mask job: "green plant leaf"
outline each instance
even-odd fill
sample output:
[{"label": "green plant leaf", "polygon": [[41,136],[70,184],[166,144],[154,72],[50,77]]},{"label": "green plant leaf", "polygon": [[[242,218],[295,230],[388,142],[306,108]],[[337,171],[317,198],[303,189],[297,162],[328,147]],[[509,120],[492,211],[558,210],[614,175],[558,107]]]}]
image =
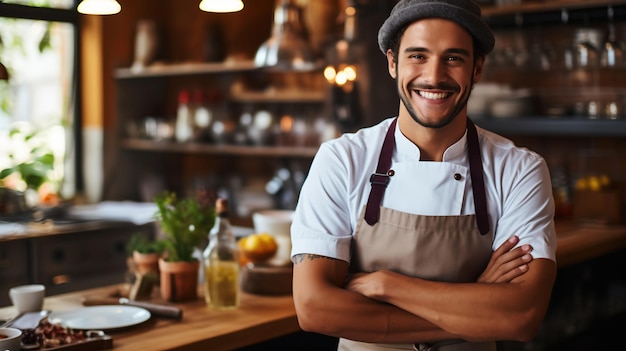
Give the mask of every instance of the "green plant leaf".
[{"label": "green plant leaf", "polygon": [[54,155],[49,152],[37,157],[34,159],[34,163],[37,163],[48,168],[48,170],[52,170],[54,165],[55,159]]},{"label": "green plant leaf", "polygon": [[18,170],[14,167],[12,167],[10,168],[4,169],[0,171],[0,179],[3,179],[15,172]]},{"label": "green plant leaf", "polygon": [[159,240],[153,240],[145,235],[144,233],[134,233],[131,237],[126,247],[128,256],[131,256],[134,251],[136,251],[144,254],[151,253],[162,253],[164,250],[164,245],[163,241]]},{"label": "green plant leaf", "polygon": [[175,193],[166,191],[155,197],[155,202],[157,206],[157,211],[155,218],[159,223],[162,230],[166,236],[164,243],[166,249],[168,261],[194,261],[193,254],[195,250],[204,240],[207,236],[215,221],[216,213],[213,204],[202,197],[188,198],[179,199]]},{"label": "green plant leaf", "polygon": [[46,29],[39,42],[38,48],[40,53],[46,51],[44,50],[49,49],[52,47],[51,42],[51,38],[50,34],[51,28],[52,23],[48,23]]}]

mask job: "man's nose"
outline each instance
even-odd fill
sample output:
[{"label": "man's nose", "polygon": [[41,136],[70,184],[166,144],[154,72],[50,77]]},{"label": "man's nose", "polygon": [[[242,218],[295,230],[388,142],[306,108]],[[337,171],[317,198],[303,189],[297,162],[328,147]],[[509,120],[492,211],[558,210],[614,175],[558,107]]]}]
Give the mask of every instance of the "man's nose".
[{"label": "man's nose", "polygon": [[435,86],[439,83],[445,81],[447,76],[447,68],[444,63],[439,60],[430,60],[427,64],[422,75],[423,82]]}]

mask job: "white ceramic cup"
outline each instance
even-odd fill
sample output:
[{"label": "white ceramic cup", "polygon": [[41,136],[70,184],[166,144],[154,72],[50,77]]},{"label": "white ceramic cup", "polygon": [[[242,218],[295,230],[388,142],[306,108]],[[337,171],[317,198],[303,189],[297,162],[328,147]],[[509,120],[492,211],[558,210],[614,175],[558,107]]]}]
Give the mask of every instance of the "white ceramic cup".
[{"label": "white ceramic cup", "polygon": [[45,286],[40,284],[32,284],[28,285],[24,285],[11,288],[9,294],[10,298],[18,313],[33,312],[40,311],[42,310],[45,294]]},{"label": "white ceramic cup", "polygon": [[5,350],[12,351],[21,351],[21,346],[22,334],[21,330],[14,328],[0,328],[0,350],[5,351]]},{"label": "white ceramic cup", "polygon": [[291,244],[290,229],[292,222],[294,211],[290,210],[272,209],[274,210],[262,210],[252,214],[252,217],[255,233],[267,233],[274,236],[278,245],[278,250],[275,256],[270,262],[275,265],[287,265],[291,262],[290,258],[291,254]]}]

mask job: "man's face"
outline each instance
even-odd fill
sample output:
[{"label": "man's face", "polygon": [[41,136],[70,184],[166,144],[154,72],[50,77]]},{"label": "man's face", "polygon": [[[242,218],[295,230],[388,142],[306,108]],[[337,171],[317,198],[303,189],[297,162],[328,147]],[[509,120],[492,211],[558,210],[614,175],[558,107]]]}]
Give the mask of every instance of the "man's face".
[{"label": "man's face", "polygon": [[420,20],[408,26],[401,39],[396,62],[394,61],[390,50],[387,54],[390,74],[397,80],[398,91],[404,107],[413,120],[425,127],[440,128],[447,125],[459,115],[466,116],[466,105],[473,85],[480,78],[484,57],[479,57],[475,63],[472,37],[463,27],[449,20],[433,18]]}]

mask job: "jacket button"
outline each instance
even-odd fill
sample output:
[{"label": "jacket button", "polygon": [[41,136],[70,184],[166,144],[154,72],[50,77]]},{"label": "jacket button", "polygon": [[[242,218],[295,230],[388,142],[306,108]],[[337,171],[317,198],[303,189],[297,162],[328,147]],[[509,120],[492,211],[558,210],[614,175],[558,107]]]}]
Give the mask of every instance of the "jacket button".
[{"label": "jacket button", "polygon": [[459,173],[455,173],[454,175],[454,179],[457,180],[457,181],[462,179],[462,177]]}]

